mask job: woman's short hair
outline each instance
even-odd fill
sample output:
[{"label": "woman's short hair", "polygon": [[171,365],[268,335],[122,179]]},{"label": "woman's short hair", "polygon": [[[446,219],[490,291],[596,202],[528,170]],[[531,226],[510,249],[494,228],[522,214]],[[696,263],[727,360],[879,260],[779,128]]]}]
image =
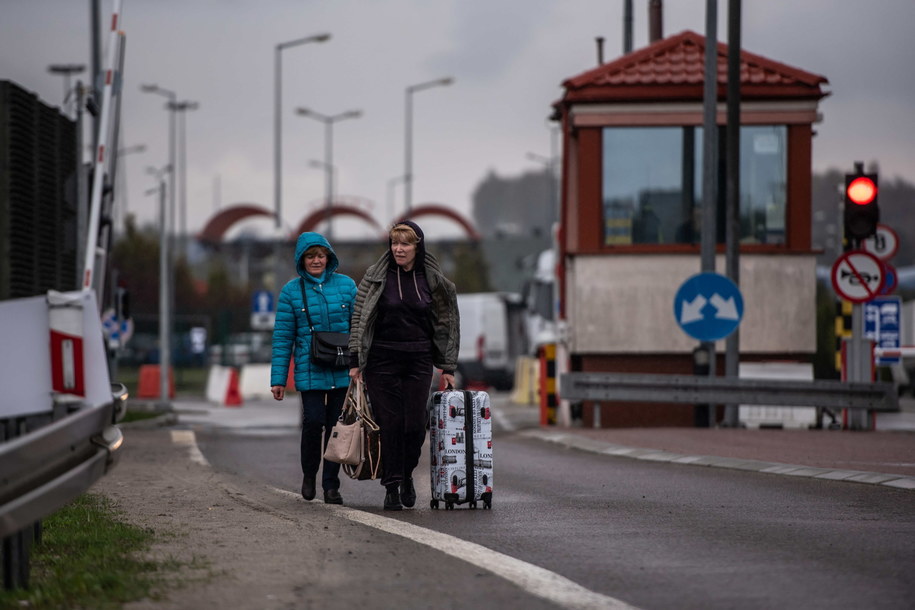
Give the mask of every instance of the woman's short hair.
[{"label": "woman's short hair", "polygon": [[406,224],[398,224],[393,227],[390,232],[389,235],[392,241],[399,241],[411,244],[416,244],[420,241],[417,234],[413,228]]},{"label": "woman's short hair", "polygon": [[304,257],[310,254],[323,253],[324,255],[329,257],[329,252],[327,248],[321,245],[313,245],[308,248],[303,252],[302,257]]}]

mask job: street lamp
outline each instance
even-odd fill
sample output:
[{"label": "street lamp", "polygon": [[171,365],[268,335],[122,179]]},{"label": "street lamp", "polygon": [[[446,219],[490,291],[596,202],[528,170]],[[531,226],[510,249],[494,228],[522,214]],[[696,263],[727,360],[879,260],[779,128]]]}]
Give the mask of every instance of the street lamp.
[{"label": "street lamp", "polygon": [[163,289],[168,299],[168,306],[164,308],[164,318],[160,320],[160,326],[164,326],[163,332],[166,336],[166,344],[164,348],[160,348],[160,377],[169,378],[171,363],[170,346],[168,340],[171,336],[172,326],[172,317],[169,313],[175,311],[174,252],[172,238],[175,216],[176,196],[176,166],[175,162],[176,150],[176,107],[177,94],[156,84],[141,84],[141,91],[162,96],[168,99],[166,107],[169,111],[169,161],[166,168],[162,172],[168,171],[170,177],[167,212],[163,209],[161,216],[162,248],[166,253],[163,257],[165,268],[160,281],[166,283]]},{"label": "street lamp", "polygon": [[281,162],[282,154],[281,118],[282,66],[282,51],[289,48],[313,42],[324,42],[330,39],[330,34],[324,33],[291,41],[280,43],[275,46],[275,72],[274,79],[275,83],[274,100],[274,187],[275,223],[278,239],[282,224],[282,208],[281,204],[282,196],[282,166]]},{"label": "street lamp", "polygon": [[352,110],[334,115],[325,115],[303,107],[296,108],[296,114],[314,119],[323,122],[325,126],[325,157],[324,164],[326,173],[325,186],[325,201],[327,225],[327,240],[332,240],[333,233],[330,213],[333,203],[333,124],[339,121],[361,117],[363,113],[359,110]]},{"label": "street lamp", "polygon": [[191,111],[195,110],[200,106],[197,102],[185,100],[179,102],[169,103],[169,109],[180,114],[181,120],[179,142],[180,146],[179,153],[179,161],[181,189],[180,214],[178,218],[179,222],[177,234],[178,238],[185,247],[185,255],[187,255],[186,242],[187,228],[186,173],[187,168],[186,157],[186,146],[187,142],[186,125],[186,111]]},{"label": "street lamp", "polygon": [[453,83],[454,79],[450,77],[439,79],[406,87],[405,97],[405,166],[404,177],[405,217],[409,216],[412,204],[412,95],[416,92],[438,86],[447,86]]},{"label": "street lamp", "polygon": [[64,96],[62,106],[65,115],[69,116],[67,105],[70,93],[70,78],[72,74],[77,74],[82,73],[85,69],[85,64],[53,64],[48,66],[48,72],[64,76]]},{"label": "street lamp", "polygon": [[[338,184],[337,179],[337,167],[333,165],[329,165],[323,161],[315,159],[311,159],[307,162],[310,168],[319,169],[325,172],[325,182],[326,180],[326,173],[330,172],[332,176],[332,192],[336,193]],[[330,231],[328,231],[328,236],[330,235]],[[325,200],[327,197],[325,193]]]},{"label": "street lamp", "polygon": [[171,364],[170,328],[171,328],[169,277],[169,236],[167,228],[166,202],[166,193],[164,176],[173,169],[169,166],[159,169],[148,167],[147,173],[155,176],[159,187],[153,191],[159,194],[160,244],[159,331],[159,341],[160,363],[159,367],[160,399],[162,406],[168,407],[170,395],[169,375]]},{"label": "street lamp", "polygon": [[175,177],[176,171],[176,165],[175,161],[176,151],[176,124],[175,109],[177,98],[177,94],[173,91],[160,87],[156,84],[141,84],[141,92],[156,94],[165,97],[169,100],[166,107],[169,111],[169,152],[168,171],[170,172],[169,191],[169,200],[168,213],[165,222],[166,231],[169,236],[171,235],[175,217],[176,194],[176,181]]}]

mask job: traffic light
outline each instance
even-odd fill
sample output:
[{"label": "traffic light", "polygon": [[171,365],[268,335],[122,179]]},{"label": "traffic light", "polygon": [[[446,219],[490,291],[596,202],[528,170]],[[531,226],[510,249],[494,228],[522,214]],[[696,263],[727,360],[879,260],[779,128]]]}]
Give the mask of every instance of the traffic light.
[{"label": "traffic light", "polygon": [[875,234],[879,218],[878,195],[878,174],[865,174],[859,166],[856,171],[845,175],[844,206],[844,226],[846,239],[851,240],[861,241]]}]

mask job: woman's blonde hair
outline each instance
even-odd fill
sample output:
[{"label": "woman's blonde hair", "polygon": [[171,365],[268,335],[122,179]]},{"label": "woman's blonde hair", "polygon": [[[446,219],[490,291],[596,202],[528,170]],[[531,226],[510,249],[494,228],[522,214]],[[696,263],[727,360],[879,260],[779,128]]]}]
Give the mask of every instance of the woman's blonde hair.
[{"label": "woman's blonde hair", "polygon": [[392,241],[400,241],[412,244],[416,244],[420,241],[418,236],[414,229],[408,225],[404,224],[398,224],[393,227],[390,232],[389,235]]}]

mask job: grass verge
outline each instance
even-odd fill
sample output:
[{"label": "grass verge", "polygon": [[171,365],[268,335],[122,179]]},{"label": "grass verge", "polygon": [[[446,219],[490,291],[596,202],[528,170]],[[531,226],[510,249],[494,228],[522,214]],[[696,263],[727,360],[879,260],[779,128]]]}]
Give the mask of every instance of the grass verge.
[{"label": "grass verge", "polygon": [[170,587],[179,586],[185,581],[184,569],[196,574],[207,569],[196,559],[189,563],[170,559],[151,559],[149,551],[157,535],[152,531],[124,523],[118,519],[119,513],[107,498],[92,494],[85,494],[42,522],[42,542],[32,548],[29,590],[0,591],[0,608],[61,609],[91,608],[104,609],[120,608],[124,603],[147,598],[160,600]]}]

